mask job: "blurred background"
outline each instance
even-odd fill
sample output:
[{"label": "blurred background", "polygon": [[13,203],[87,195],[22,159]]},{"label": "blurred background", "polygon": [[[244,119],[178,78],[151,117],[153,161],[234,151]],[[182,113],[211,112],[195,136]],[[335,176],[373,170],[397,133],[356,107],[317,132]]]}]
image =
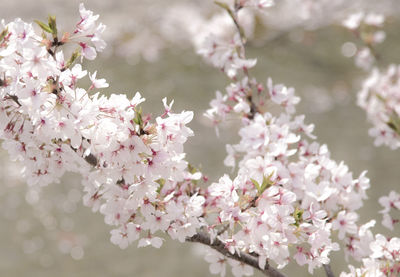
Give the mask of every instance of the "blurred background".
[{"label": "blurred background", "polygon": [[[351,33],[340,26],[340,21],[350,13],[361,9],[383,12],[388,16],[384,29],[387,35],[386,41],[377,48],[382,57],[378,65],[383,68],[392,63],[400,63],[400,4],[395,0],[370,1],[354,0],[351,5],[345,1],[285,0],[264,14],[250,14],[244,20],[250,40],[247,57],[258,58],[258,64],[251,73],[260,81],[272,77],[275,83],[281,82],[294,87],[302,99],[298,113],[305,114],[307,123],[314,123],[319,143],[327,143],[334,159],[338,161],[344,160],[356,177],[364,170],[368,170],[371,186],[369,197],[361,213],[360,224],[377,217],[378,223],[373,232],[389,232],[380,227],[380,220],[378,198],[399,187],[400,181],[400,153],[384,147],[376,148],[367,133],[369,128],[364,111],[355,105],[355,98],[366,73],[355,67],[353,62],[354,48],[359,42]],[[186,145],[189,162],[199,166],[213,181],[230,169],[224,168],[225,144],[238,142],[235,126],[228,125],[222,129],[220,138],[216,137],[213,127],[203,115],[216,90],[223,90],[229,81],[222,73],[203,62],[194,49],[201,32],[207,32],[207,22],[221,15],[211,0],[195,1],[182,0],[84,1],[86,8],[100,15],[100,21],[107,25],[106,40],[110,47],[93,62],[84,62],[90,72],[98,71],[98,77],[106,78],[111,86],[104,93],[125,93],[132,97],[137,90],[147,99],[143,109],[158,116],[162,109],[161,98],[175,99],[174,111],[195,110],[195,118],[190,125],[196,134]],[[54,184],[39,190],[28,187],[20,176],[21,165],[11,162],[5,150],[0,151],[0,276],[77,276],[211,276],[202,255],[201,247],[167,240],[161,249],[146,248],[138,249],[133,245],[126,250],[121,250],[109,241],[110,226],[104,225],[103,216],[83,206],[80,179],[77,175],[67,175],[60,184]],[[49,14],[56,15],[60,30],[70,31],[79,19],[78,5],[80,1],[39,0],[26,2],[21,0],[8,1],[0,0],[0,17],[7,22],[17,17],[29,22],[35,19],[45,20]],[[332,267],[337,275],[348,267],[342,255],[333,255]],[[308,276],[307,270],[289,266],[284,271],[290,276]],[[323,276],[323,271],[318,271],[315,276]],[[399,229],[391,235],[400,235]]]}]

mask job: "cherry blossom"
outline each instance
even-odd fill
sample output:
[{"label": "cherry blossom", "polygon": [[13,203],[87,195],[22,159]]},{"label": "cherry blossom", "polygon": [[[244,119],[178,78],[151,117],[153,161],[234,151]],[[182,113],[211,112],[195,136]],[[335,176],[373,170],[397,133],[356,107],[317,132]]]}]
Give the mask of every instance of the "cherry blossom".
[{"label": "cherry blossom", "polygon": [[96,71],[91,75],[89,72],[89,77],[92,83],[89,89],[96,88],[105,88],[109,86],[105,79],[96,79],[97,71]]},{"label": "cherry blossom", "polygon": [[385,19],[384,14],[372,13],[366,13],[362,11],[350,15],[342,22],[343,26],[347,28],[352,31],[354,35],[362,41],[365,47],[360,47],[356,53],[354,62],[356,66],[365,70],[365,71],[369,71],[372,67],[374,62],[377,60],[378,56],[375,52],[374,46],[381,43],[385,40],[386,34],[382,29]]},{"label": "cherry blossom", "polygon": [[366,111],[368,119],[374,126],[369,130],[369,134],[375,138],[375,146],[386,145],[393,149],[399,148],[399,136],[398,115],[400,111],[398,111],[398,93],[400,86],[399,78],[398,77],[399,67],[395,65],[390,65],[386,72],[382,72],[377,69],[373,70],[368,78],[365,80],[362,88],[358,95],[358,105]]}]

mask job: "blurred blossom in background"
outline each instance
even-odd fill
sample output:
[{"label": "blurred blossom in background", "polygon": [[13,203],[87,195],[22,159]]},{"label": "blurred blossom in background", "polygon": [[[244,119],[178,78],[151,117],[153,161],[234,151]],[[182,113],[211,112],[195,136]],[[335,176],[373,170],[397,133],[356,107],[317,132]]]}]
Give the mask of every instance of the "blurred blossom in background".
[{"label": "blurred blossom in background", "polygon": [[[378,198],[399,187],[400,174],[395,166],[400,162],[399,153],[383,147],[373,147],[373,139],[369,137],[365,114],[356,104],[356,94],[367,74],[352,64],[360,42],[340,24],[348,15],[359,10],[379,12],[388,16],[385,24],[386,40],[376,48],[383,55],[377,65],[385,67],[391,63],[400,63],[398,48],[400,44],[400,6],[396,0],[353,0],[283,0],[265,13],[244,11],[239,19],[249,40],[248,58],[258,58],[258,65],[253,73],[260,81],[268,77],[296,88],[296,93],[302,97],[299,113],[304,113],[309,123],[316,124],[315,133],[321,143],[327,143],[335,160],[345,160],[356,176],[366,169],[372,185],[360,222],[375,218],[380,220]],[[131,98],[137,90],[147,99],[144,110],[157,112],[162,105],[160,100],[165,96],[175,100],[174,110],[195,110],[195,119],[191,126],[195,133],[187,145],[188,160],[199,167],[212,181],[228,171],[223,165],[225,155],[224,144],[238,142],[235,126],[228,125],[220,130],[221,135],[218,139],[209,121],[202,115],[218,89],[223,89],[226,83],[224,74],[205,64],[196,53],[210,32],[229,35],[234,31],[230,17],[211,1],[177,0],[95,1],[84,1],[86,8],[93,10],[107,27],[105,38],[108,44],[107,51],[92,63],[86,63],[90,72],[98,71],[100,76],[106,77],[110,86],[106,92],[126,92]],[[0,276],[193,276],[210,276],[208,265],[203,259],[201,247],[167,241],[161,249],[130,247],[124,251],[109,242],[110,227],[103,223],[103,217],[83,207],[80,179],[74,175],[65,176],[62,182],[38,190],[28,187],[20,175],[21,167],[15,163],[2,151],[0,155],[0,221]],[[0,17],[7,22],[17,17],[29,22],[35,19],[45,19],[49,14],[56,15],[60,30],[69,30],[79,16],[78,9],[80,1],[52,1],[46,0],[28,1],[14,0],[1,2]],[[337,273],[348,268],[342,257],[333,255],[332,267]],[[289,274],[296,269],[296,276],[309,276],[305,268],[289,267],[283,270]]]}]

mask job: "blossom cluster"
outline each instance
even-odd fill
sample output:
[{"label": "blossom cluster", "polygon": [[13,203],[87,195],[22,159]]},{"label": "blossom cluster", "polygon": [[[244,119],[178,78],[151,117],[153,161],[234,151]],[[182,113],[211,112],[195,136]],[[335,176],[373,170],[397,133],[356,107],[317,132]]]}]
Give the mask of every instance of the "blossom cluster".
[{"label": "blossom cluster", "polygon": [[400,194],[394,191],[392,191],[386,196],[382,196],[379,200],[380,205],[384,208],[379,212],[383,215],[382,225],[386,227],[391,230],[394,230],[394,224],[399,223],[399,219],[395,219],[389,214],[393,208],[395,210],[400,210]]},{"label": "blossom cluster", "polygon": [[[385,39],[385,32],[379,29],[384,25],[384,15],[372,13],[366,14],[362,12],[351,15],[347,20],[343,21],[343,25],[354,32],[363,42],[365,47],[356,54],[355,64],[360,67],[371,73],[363,84],[361,89],[357,95],[358,105],[366,111],[368,120],[374,125],[369,131],[370,136],[375,137],[375,146],[386,145],[392,149],[396,149],[400,146],[399,141],[400,130],[399,111],[399,98],[400,84],[399,86],[400,67],[396,65],[390,65],[387,70],[383,72],[377,68],[372,66],[379,56],[374,47]],[[387,237],[381,234],[374,235],[369,230],[375,223],[375,221],[371,221],[361,227],[359,232],[363,242],[362,248],[365,253],[364,257],[359,257],[362,262],[362,266],[358,268],[349,265],[350,273],[342,273],[340,277],[353,276],[398,276],[400,273],[400,259],[399,255],[400,247],[399,238],[395,237]],[[398,221],[389,214],[392,209],[398,210],[400,206],[400,196],[396,191],[391,191],[389,195],[380,198],[379,202],[383,208],[380,212],[383,214],[382,225],[392,230]],[[353,251],[353,246],[348,243],[348,247]]]},{"label": "blossom cluster", "polygon": [[[267,259],[276,262],[280,268],[287,264],[290,256],[289,250],[292,246],[296,251],[294,257],[298,264],[303,265],[308,264],[310,273],[316,267],[329,263],[330,251],[339,250],[339,245],[332,241],[334,232],[338,231],[338,238],[347,240],[352,249],[363,249],[357,223],[358,217],[357,212],[366,196],[366,191],[369,187],[369,181],[364,172],[355,180],[345,164],[333,161],[326,146],[313,142],[308,142],[304,135],[313,138],[312,132],[313,126],[304,124],[304,116],[293,116],[287,111],[275,116],[268,112],[262,113],[257,112],[251,120],[248,116],[242,118],[242,126],[239,132],[241,139],[240,144],[226,146],[229,154],[225,161],[226,166],[233,166],[239,158],[237,175],[233,180],[227,175],[208,187],[207,205],[220,211],[216,225],[230,226],[217,238],[227,244],[232,253],[239,250],[254,253],[259,257],[260,268],[264,268]],[[274,101],[274,97],[288,97],[288,100],[280,103],[298,102],[293,95],[287,96],[288,89],[282,85],[276,85],[282,90],[275,90],[270,100]],[[359,258],[366,254],[361,251],[349,251],[349,255]]]},{"label": "blossom cluster", "polygon": [[[184,144],[194,133],[188,126],[194,115],[189,111],[174,113],[166,98],[159,116],[152,120],[151,116],[142,112],[140,105],[145,99],[138,93],[130,100],[125,94],[112,94],[108,98],[93,90],[110,87],[106,80],[97,78],[97,71],[89,74],[79,62],[79,57],[91,60],[106,46],[101,36],[106,27],[97,21],[99,17],[80,5],[80,18],[74,30],[59,37],[55,17],[50,16],[48,23],[37,22],[43,33],[39,35],[32,25],[18,19],[7,24],[2,22],[0,37],[0,136],[10,156],[24,165],[23,175],[31,186],[42,186],[59,181],[66,171],[81,174],[83,178],[84,204],[104,215],[105,223],[111,225],[111,242],[123,248],[138,240],[138,247],[151,246],[158,248],[163,244],[160,233],[167,233],[173,239],[183,242],[201,233],[207,235],[210,240],[209,247],[215,242],[221,243],[229,255],[211,249],[206,256],[212,274],[226,275],[226,264],[231,265],[234,276],[250,276],[254,269],[242,261],[231,258],[247,255],[257,260],[260,270],[266,270],[272,261],[281,269],[293,260],[313,273],[314,269],[330,263],[331,252],[340,250],[339,240],[343,242],[345,256],[364,262],[361,268],[350,267],[351,275],[379,276],[399,271],[399,239],[376,235],[370,230],[375,224],[374,220],[360,225],[358,211],[367,197],[366,192],[370,185],[365,170],[356,179],[345,163],[333,160],[327,146],[318,143],[313,133],[314,125],[305,123],[305,116],[296,114],[296,106],[300,100],[294,89],[281,84],[275,84],[269,77],[266,82],[259,82],[249,74],[258,61],[246,57],[245,49],[246,37],[238,20],[240,12],[247,7],[266,8],[273,4],[271,0],[241,0],[232,5],[221,2],[216,3],[230,16],[235,31],[232,36],[210,34],[198,51],[211,64],[224,72],[232,80],[223,93],[218,90],[205,115],[217,125],[231,118],[239,123],[239,143],[226,145],[228,155],[223,164],[234,169],[230,177],[227,173],[207,187],[201,186],[202,174],[185,160]],[[400,126],[395,98],[399,85],[399,68],[392,66],[385,76],[376,71],[366,83],[359,97],[359,104],[368,111],[380,135],[377,144],[385,143],[396,149]],[[354,17],[346,21],[346,26],[355,30],[363,23],[369,26],[378,26],[383,22],[379,16],[371,15]],[[398,209],[399,196],[393,193],[380,200],[386,215],[394,205]],[[80,87],[80,82],[87,74],[91,85],[86,89]],[[78,47],[69,57],[64,49],[66,44]],[[386,140],[382,140],[382,130],[389,134]]]},{"label": "blossom cluster", "polygon": [[243,54],[243,47],[241,47],[242,42],[240,36],[238,34],[231,39],[227,41],[211,35],[206,41],[204,47],[198,52],[205,57],[210,61],[212,65],[219,68],[224,72],[231,78],[233,78],[237,75],[238,69],[246,68],[247,69],[254,67],[256,63],[256,59],[246,59],[242,58]]},{"label": "blossom cluster", "polygon": [[399,107],[400,101],[400,66],[392,65],[384,72],[374,68],[369,77],[364,82],[362,88],[358,94],[358,105],[366,111],[368,119],[373,125],[369,132],[370,135],[375,138],[375,146],[385,145],[388,146],[392,149],[397,149],[400,145],[400,111]]},{"label": "blossom cluster", "polygon": [[[80,20],[72,33],[66,32],[59,40],[55,19],[50,16],[48,25],[42,22],[38,23],[44,33],[44,37],[39,36],[33,26],[18,19],[2,26],[0,46],[0,68],[1,76],[0,99],[0,132],[4,147],[13,159],[21,161],[24,165],[23,174],[30,186],[42,186],[58,181],[66,171],[82,174],[85,194],[84,203],[105,215],[105,222],[116,227],[111,233],[111,241],[123,248],[143,235],[138,246],[152,245],[160,248],[162,240],[152,234],[159,230],[166,231],[174,238],[184,241],[186,236],[193,235],[201,223],[203,197],[196,194],[192,187],[192,181],[201,178],[201,173],[189,172],[182,146],[193,133],[186,125],[192,120],[193,112],[172,113],[172,104],[165,99],[163,112],[152,124],[149,116],[142,114],[139,105],[145,100],[138,92],[131,100],[124,95],[101,96],[92,90],[109,87],[105,79],[97,79],[97,72],[89,73],[91,85],[87,90],[78,86],[79,81],[88,74],[77,61],[78,56],[93,60],[98,52],[106,46],[100,35],[106,26],[97,23],[98,16],[89,11],[81,3],[80,10]],[[65,44],[78,45],[78,49],[66,60],[62,48]]]},{"label": "blossom cluster", "polygon": [[365,277],[382,276],[398,276],[400,273],[400,239],[396,237],[388,238],[380,234],[376,234],[375,238],[370,244],[370,255],[362,260],[362,265],[360,268],[356,268],[350,264],[349,268],[351,273],[342,273],[340,277],[367,276]]},{"label": "blossom cluster", "polygon": [[[307,265],[311,274],[315,268],[329,263],[330,252],[339,250],[339,244],[333,241],[336,236],[347,243],[346,253],[359,260],[369,253],[363,249],[368,248],[369,240],[365,238],[369,225],[362,227],[357,224],[358,218],[357,210],[362,207],[363,200],[367,198],[366,191],[369,187],[369,181],[364,172],[355,180],[344,163],[338,163],[331,159],[328,147],[307,139],[316,139],[312,133],[314,126],[305,124],[303,115],[295,115],[296,111],[295,106],[300,100],[295,94],[293,89],[280,84],[274,84],[270,78],[263,84],[250,77],[247,66],[237,66],[234,81],[226,89],[226,95],[217,90],[216,98],[210,102],[211,107],[205,114],[216,124],[226,121],[228,116],[239,118],[241,125],[239,132],[240,142],[234,145],[227,144],[228,155],[224,165],[234,167],[238,162],[238,169],[236,177],[232,179],[226,174],[219,181],[211,184],[207,190],[206,205],[211,209],[219,211],[218,218],[209,230],[217,239],[225,243],[232,254],[239,251],[251,253],[258,257],[260,268],[264,268],[267,260],[275,262],[280,269],[290,261],[290,248],[295,251],[294,258],[299,265]],[[202,55],[220,69],[236,59],[224,59],[222,55],[215,55]],[[242,60],[246,60],[243,42],[236,44],[237,53],[241,54]],[[213,53],[216,44],[209,44],[201,53]],[[280,113],[273,112],[266,109],[273,106],[280,107]],[[235,81],[239,77],[239,73],[244,76],[240,81]],[[214,271],[222,274],[223,268]],[[224,70],[230,78],[230,73]]]},{"label": "blossom cluster", "polygon": [[364,46],[357,50],[355,57],[355,65],[360,68],[364,69],[366,71],[370,70],[377,58],[374,47],[378,44],[382,43],[386,37],[386,33],[381,29],[383,26],[385,18],[383,14],[359,12],[352,14],[348,17],[342,22],[343,26],[347,28],[352,31],[355,36],[359,38],[363,42]]}]

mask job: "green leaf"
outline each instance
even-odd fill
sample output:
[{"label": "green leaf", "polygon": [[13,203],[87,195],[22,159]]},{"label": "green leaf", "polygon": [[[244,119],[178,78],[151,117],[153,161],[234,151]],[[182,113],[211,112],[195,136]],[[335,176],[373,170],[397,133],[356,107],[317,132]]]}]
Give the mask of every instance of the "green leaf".
[{"label": "green leaf", "polygon": [[295,221],[294,225],[298,227],[302,221],[302,217],[304,212],[304,210],[299,208],[300,207],[296,207],[295,211],[293,212],[293,216],[295,220]]},{"label": "green leaf", "polygon": [[44,31],[48,33],[53,33],[52,29],[46,24],[45,23],[38,20],[34,20],[35,23],[39,25],[40,28]]},{"label": "green leaf", "polygon": [[[196,174],[194,173],[199,172],[199,170],[191,164],[189,163],[187,167],[188,171],[192,174]],[[198,184],[198,180],[191,180],[192,183],[197,186]]]},{"label": "green leaf", "polygon": [[0,42],[7,36],[8,32],[8,28],[4,29],[0,34]]},{"label": "green leaf", "polygon": [[228,4],[222,2],[216,1],[214,1],[215,4],[228,11],[230,11],[230,8]]},{"label": "green leaf", "polygon": [[274,172],[271,173],[266,177],[265,175],[263,178],[263,182],[261,188],[261,193],[262,193],[268,188],[275,183],[271,180],[272,176],[273,176]]},{"label": "green leaf", "polygon": [[155,182],[159,184],[160,185],[157,190],[157,193],[160,193],[161,190],[165,184],[165,180],[161,178],[161,179],[156,180]]},{"label": "green leaf", "polygon": [[143,123],[142,115],[142,111],[140,107],[139,109],[137,109],[135,110],[136,114],[136,116],[133,120],[135,123],[141,127]]},{"label": "green leaf", "polygon": [[388,127],[392,129],[394,131],[399,135],[400,135],[400,120],[399,116],[395,113],[393,113],[390,118],[388,122],[386,123]]},{"label": "green leaf", "polygon": [[250,178],[250,179],[256,188],[258,192],[259,193],[260,193],[261,187],[258,182],[254,179]]},{"label": "green leaf", "polygon": [[377,100],[381,100],[380,101],[385,103],[386,101],[386,100],[383,96],[379,94],[375,94],[375,96],[379,99]]},{"label": "green leaf", "polygon": [[80,48],[76,50],[75,50],[72,54],[68,62],[67,63],[66,67],[69,68],[81,54],[81,52]]},{"label": "green leaf", "polygon": [[198,169],[189,163],[188,166],[188,171],[192,174],[193,174],[199,171]]},{"label": "green leaf", "polygon": [[53,34],[53,37],[57,37],[57,32],[56,21],[56,17],[54,16],[49,16],[48,21],[48,25],[50,29],[52,34]]},{"label": "green leaf", "polygon": [[258,192],[258,195],[260,195],[268,188],[275,183],[271,179],[274,173],[273,171],[271,174],[267,176],[263,176],[263,181],[261,185],[254,179],[250,178],[250,179],[256,188]]}]

